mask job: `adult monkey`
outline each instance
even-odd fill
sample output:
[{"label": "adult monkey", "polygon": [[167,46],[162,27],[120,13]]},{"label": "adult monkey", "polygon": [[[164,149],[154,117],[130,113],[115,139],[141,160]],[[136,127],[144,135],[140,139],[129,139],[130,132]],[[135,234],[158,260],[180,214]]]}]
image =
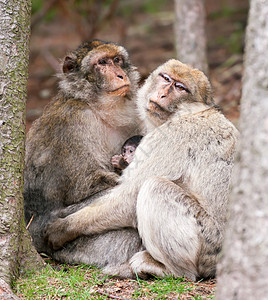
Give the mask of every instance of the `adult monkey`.
[{"label": "adult monkey", "polygon": [[[137,228],[147,250],[136,253],[130,261],[130,269],[139,275],[152,274],[159,276],[170,274],[177,276],[186,276],[192,279],[203,278],[214,276],[217,262],[222,245],[228,199],[228,191],[238,133],[234,126],[223,116],[215,106],[211,94],[211,87],[206,76],[201,72],[175,60],[170,60],[152,73],[138,94],[138,107],[142,118],[147,126],[148,132],[137,148],[133,162],[124,170],[120,185],[114,188],[96,202],[64,218],[59,218],[47,228],[47,238],[50,245],[55,249],[62,247],[65,243],[82,235],[99,234],[108,230],[130,227]],[[106,267],[106,272],[121,275],[120,269]]]},{"label": "adult monkey", "polygon": [[[55,99],[48,105],[43,114],[32,126],[27,136],[24,184],[24,196],[25,218],[35,246],[39,252],[46,252],[50,254],[50,250],[44,242],[44,230],[48,223],[57,211],[74,204],[83,205],[83,200],[91,197],[90,201],[100,193],[116,185],[119,177],[113,170],[111,162],[111,157],[119,152],[124,141],[138,132],[139,125],[135,99],[139,75],[135,67],[131,64],[126,49],[116,44],[97,40],[80,45],[76,50],[65,57],[63,64],[63,72],[60,76],[59,91]],[[114,232],[110,232],[100,237],[94,237],[87,242],[83,242],[72,245],[73,250],[68,253],[66,257],[62,254],[60,260],[68,262],[87,262],[101,266],[123,263],[141,247],[141,241],[135,229],[122,230],[120,235]],[[122,244],[124,247],[120,258],[117,252]],[[85,249],[86,245],[90,245],[90,249]]]}]

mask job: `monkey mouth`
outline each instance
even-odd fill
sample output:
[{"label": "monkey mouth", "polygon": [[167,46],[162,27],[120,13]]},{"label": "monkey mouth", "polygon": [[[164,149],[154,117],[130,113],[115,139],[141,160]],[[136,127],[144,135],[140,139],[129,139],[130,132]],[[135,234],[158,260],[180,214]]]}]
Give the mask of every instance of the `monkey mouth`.
[{"label": "monkey mouth", "polygon": [[166,112],[166,110],[156,102],[152,100],[149,100],[149,109],[152,108],[153,109],[157,109],[161,111]]},{"label": "monkey mouth", "polygon": [[121,96],[125,96],[128,91],[130,90],[130,86],[128,85],[124,85],[120,87],[108,92],[108,94],[112,95]]},{"label": "monkey mouth", "polygon": [[149,112],[153,115],[157,116],[161,119],[164,118],[164,119],[172,114],[173,113],[169,111],[164,108],[156,102],[152,100],[149,100],[149,102],[147,110]]}]

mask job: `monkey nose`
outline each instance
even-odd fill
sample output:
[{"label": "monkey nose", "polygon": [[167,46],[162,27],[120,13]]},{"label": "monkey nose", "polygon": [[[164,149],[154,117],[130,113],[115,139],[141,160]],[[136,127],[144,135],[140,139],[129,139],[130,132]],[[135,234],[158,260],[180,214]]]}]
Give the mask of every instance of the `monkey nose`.
[{"label": "monkey nose", "polygon": [[122,80],[124,80],[124,77],[122,75],[118,75],[116,76]]},{"label": "monkey nose", "polygon": [[172,85],[169,85],[169,86],[161,90],[158,95],[158,99],[162,99],[165,98],[171,93],[173,88]]},{"label": "monkey nose", "polygon": [[160,100],[166,97],[168,93],[167,92],[162,90],[163,91],[160,91],[158,95],[158,99]]}]

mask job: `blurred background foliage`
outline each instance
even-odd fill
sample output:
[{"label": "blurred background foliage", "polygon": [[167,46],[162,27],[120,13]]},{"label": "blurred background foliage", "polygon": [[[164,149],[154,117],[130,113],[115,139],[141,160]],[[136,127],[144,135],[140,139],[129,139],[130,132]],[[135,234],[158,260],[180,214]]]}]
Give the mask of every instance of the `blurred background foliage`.
[{"label": "blurred background foliage", "polygon": [[93,38],[96,34],[106,26],[107,26],[117,17],[122,18],[129,22],[133,16],[139,12],[152,13],[156,13],[164,8],[168,0],[143,0],[145,1],[137,0],[135,1],[127,0],[54,0],[33,0],[32,11],[32,29],[41,22],[49,22],[58,17],[62,18],[63,17],[67,19],[74,24],[79,33],[84,40]]},{"label": "blurred background foliage", "polygon": [[[82,40],[87,40],[95,37],[101,31],[112,24],[117,17],[124,21],[124,27],[128,27],[129,24],[135,20],[135,16],[141,13],[150,14],[157,14],[166,10],[166,6],[170,7],[171,0],[83,0],[33,0],[32,9],[32,29],[34,30],[37,25],[43,22],[49,23],[58,18],[64,18],[74,25]],[[230,53],[242,53],[244,44],[244,35],[246,23],[246,18],[242,17],[247,14],[248,9],[247,5],[237,7],[235,2],[240,1],[225,1],[221,0],[216,10],[210,11],[210,1],[206,2],[208,12],[207,16],[208,20],[226,19],[234,23],[232,34],[227,36],[219,35],[214,42],[220,46],[226,47]]]},{"label": "blurred background foliage", "polygon": [[[168,59],[176,57],[174,23],[175,17],[174,0],[32,0],[32,31],[30,47],[30,59],[27,110],[26,114],[27,120],[26,129],[28,130],[33,120],[40,116],[45,106],[55,94],[57,89],[57,79],[54,75],[61,70],[60,61],[70,50],[75,49],[81,42],[95,38],[117,42],[125,46],[129,52],[133,64],[137,66],[141,74],[142,79],[146,78],[151,71]],[[239,115],[239,104],[241,93],[241,83],[245,28],[247,23],[247,15],[249,4],[247,0],[204,0],[206,13],[207,54],[209,66],[209,76],[214,88],[214,96],[216,103],[222,107],[227,117],[235,121]]]}]

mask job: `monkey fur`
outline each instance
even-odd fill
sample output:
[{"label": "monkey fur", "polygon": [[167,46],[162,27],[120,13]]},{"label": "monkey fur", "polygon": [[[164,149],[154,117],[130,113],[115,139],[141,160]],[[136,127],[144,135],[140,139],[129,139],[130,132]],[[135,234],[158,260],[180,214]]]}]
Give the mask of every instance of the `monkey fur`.
[{"label": "monkey fur", "polygon": [[[84,200],[91,196],[91,201],[98,194],[116,185],[119,177],[114,171],[111,161],[111,157],[120,151],[120,146],[126,139],[139,132],[138,118],[135,99],[139,75],[136,69],[130,62],[126,49],[116,44],[97,40],[93,40],[78,47],[78,49],[65,57],[62,74],[59,74],[59,90],[57,96],[46,108],[42,116],[34,122],[28,134],[26,142],[26,155],[24,179],[24,204],[26,225],[30,220],[29,229],[35,246],[39,252],[45,252],[49,254],[50,250],[44,242],[44,229],[58,211],[73,204],[82,205]],[[128,259],[133,253],[128,254],[127,247],[134,246],[136,252],[141,243],[136,229],[123,230],[120,238],[117,233],[111,232],[104,235],[109,248],[104,254],[99,247],[104,244],[103,238],[93,237],[90,241],[91,247],[88,253],[92,252],[97,265],[104,266],[114,260],[118,262],[117,254],[107,259],[109,251],[115,252],[120,245],[125,245],[122,261]],[[76,260],[75,254],[72,259]],[[128,239],[129,243],[123,240]]]},{"label": "monkey fur", "polygon": [[[107,265],[104,271],[107,273],[122,276],[127,273],[142,276],[149,274],[160,276],[171,274],[175,276],[185,276],[193,280],[215,276],[216,266],[222,246],[228,202],[228,193],[238,133],[232,123],[224,117],[213,102],[210,83],[202,72],[176,60],[169,60],[152,73],[138,93],[138,108],[141,118],[146,124],[147,132],[137,149],[133,160],[123,172],[119,185],[113,188],[93,203],[63,218],[59,218],[47,227],[46,238],[53,250],[72,245],[71,241],[81,236],[101,235],[114,230],[123,230],[127,228],[137,228],[145,249],[136,253],[124,267]],[[128,264],[129,272],[125,272]]]}]

